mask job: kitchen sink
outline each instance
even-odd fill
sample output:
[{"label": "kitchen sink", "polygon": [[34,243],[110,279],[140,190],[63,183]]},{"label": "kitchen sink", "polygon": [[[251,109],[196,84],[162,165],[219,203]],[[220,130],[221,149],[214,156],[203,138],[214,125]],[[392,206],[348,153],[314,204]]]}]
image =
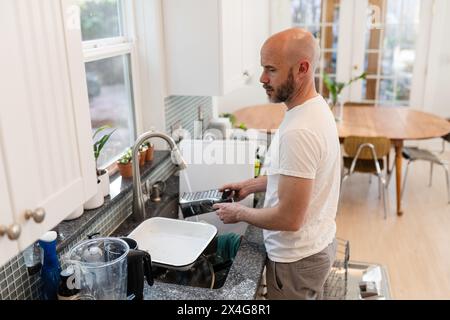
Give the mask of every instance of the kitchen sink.
[{"label": "kitchen sink", "polygon": [[[216,236],[198,259],[193,264],[189,269],[184,271],[160,267],[153,267],[152,270],[155,280],[162,282],[187,286],[214,289],[220,289],[224,284],[232,265],[234,256],[232,257],[228,256],[224,258],[219,252],[230,251],[222,245],[220,250],[218,247],[219,239],[237,239],[238,236],[240,241],[240,235],[229,234],[227,235]],[[237,252],[238,247],[234,247],[232,251]]]},{"label": "kitchen sink", "polygon": [[[224,284],[233,262],[233,254],[226,254],[225,258],[217,252],[222,251],[230,252],[229,244],[236,246],[239,237],[245,232],[246,226],[239,225],[233,229],[228,228],[224,230],[221,225],[216,224],[214,219],[215,213],[200,215],[197,217],[190,217],[189,221],[203,221],[214,224],[218,229],[218,235],[212,240],[210,244],[196,261],[189,269],[184,271],[154,266],[152,270],[155,280],[162,282],[187,286],[214,289],[220,289]],[[154,216],[179,219],[179,212],[178,195],[161,206],[154,212]],[[237,253],[238,247],[230,249],[234,254]],[[219,241],[221,244],[218,251],[218,246]]]},{"label": "kitchen sink", "polygon": [[[221,226],[217,226],[219,232],[197,260],[186,270],[177,270],[159,266],[152,265],[152,272],[155,280],[161,282],[201,288],[220,289],[224,284],[232,265],[234,256],[237,252],[240,245],[241,234],[230,231],[221,229]],[[179,200],[178,193],[174,195],[166,195],[164,199],[159,203],[153,203],[149,201],[146,203],[147,209],[146,211],[152,215],[147,218],[159,217],[175,219],[179,219]],[[130,217],[117,229],[113,232],[112,236],[127,236],[140,224],[133,221]],[[205,215],[200,215],[198,221],[208,221],[204,217]],[[207,222],[215,224],[212,220]],[[234,248],[229,248],[231,243]],[[191,221],[197,221],[194,217]]]}]

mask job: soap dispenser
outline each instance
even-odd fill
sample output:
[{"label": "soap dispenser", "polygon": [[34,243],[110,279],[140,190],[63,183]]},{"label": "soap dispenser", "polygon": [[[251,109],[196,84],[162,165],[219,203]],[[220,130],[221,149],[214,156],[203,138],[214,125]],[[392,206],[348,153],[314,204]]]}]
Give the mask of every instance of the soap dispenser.
[{"label": "soap dispenser", "polygon": [[43,265],[41,272],[41,277],[43,284],[43,294],[44,300],[56,300],[60,278],[61,267],[57,256],[56,247],[56,243],[57,233],[54,231],[49,231],[44,234],[39,240],[39,244],[42,249],[44,253]]}]

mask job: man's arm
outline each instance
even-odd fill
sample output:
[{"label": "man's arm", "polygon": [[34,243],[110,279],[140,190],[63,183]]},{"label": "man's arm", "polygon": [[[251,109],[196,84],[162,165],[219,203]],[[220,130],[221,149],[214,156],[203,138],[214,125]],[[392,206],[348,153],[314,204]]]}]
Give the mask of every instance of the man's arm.
[{"label": "man's arm", "polygon": [[231,204],[226,203],[214,205],[218,208],[217,215],[221,218],[224,223],[235,223],[240,221],[244,221],[260,228],[268,230],[287,231],[296,231],[300,229],[304,223],[312,192],[314,180],[294,177],[290,176],[280,175],[278,190],[279,203],[276,207],[259,209],[248,208],[244,206],[235,203]]},{"label": "man's arm", "polygon": [[235,196],[235,200],[238,201],[245,199],[249,195],[253,193],[266,191],[267,185],[267,176],[260,176],[258,177],[247,180],[237,183],[232,183],[225,185],[220,188],[221,191],[228,189],[234,190],[236,192]]}]

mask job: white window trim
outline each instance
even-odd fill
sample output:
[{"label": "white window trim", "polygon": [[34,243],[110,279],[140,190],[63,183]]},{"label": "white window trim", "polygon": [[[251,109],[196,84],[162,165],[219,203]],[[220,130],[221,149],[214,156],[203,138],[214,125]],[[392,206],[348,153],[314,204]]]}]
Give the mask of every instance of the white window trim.
[{"label": "white window trim", "polygon": [[[140,72],[140,64],[138,54],[135,32],[134,1],[128,0],[121,0],[122,16],[120,20],[123,28],[123,36],[92,40],[82,42],[84,63],[96,61],[104,59],[129,55],[130,61],[131,80],[126,76],[127,85],[131,88],[132,114],[134,125],[134,130],[133,135],[135,139],[143,132],[142,119]],[[120,156],[119,154],[116,159],[112,159],[103,167],[107,167],[114,163]],[[81,37],[81,29],[80,31],[80,39]]]},{"label": "white window trim", "polygon": [[84,57],[84,62],[86,63],[100,60],[108,58],[116,57],[124,55],[131,54],[132,50],[133,44],[129,43],[123,43],[119,44],[115,44],[107,46],[102,47],[98,47],[90,49],[83,49]]}]

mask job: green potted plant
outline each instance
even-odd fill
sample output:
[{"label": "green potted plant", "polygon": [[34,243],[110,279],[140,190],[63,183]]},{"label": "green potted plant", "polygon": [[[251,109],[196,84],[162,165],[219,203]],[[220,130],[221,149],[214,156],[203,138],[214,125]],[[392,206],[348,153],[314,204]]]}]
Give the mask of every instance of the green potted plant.
[{"label": "green potted plant", "polygon": [[118,168],[120,173],[123,178],[131,178],[132,176],[132,148],[128,148],[127,150],[117,162]]},{"label": "green potted plant", "polygon": [[338,100],[339,96],[344,88],[351,85],[352,83],[361,79],[366,79],[367,74],[364,72],[359,76],[352,79],[348,82],[347,83],[341,82],[337,82],[329,77],[330,76],[326,73],[323,74],[324,81],[325,85],[330,93],[330,96],[331,102],[330,106],[333,107],[339,102]]},{"label": "green potted plant", "polygon": [[101,127],[96,130],[93,136],[93,141],[95,141],[93,146],[95,162],[96,162],[97,188],[98,186],[97,192],[94,196],[85,203],[83,207],[87,210],[95,209],[103,205],[104,201],[104,197],[109,196],[110,188],[109,173],[107,169],[99,169],[98,164],[98,160],[103,149],[103,148],[109,139],[116,129],[107,134],[104,134],[101,138],[96,141],[97,135],[106,129],[111,128],[109,125],[106,125]]},{"label": "green potted plant", "polygon": [[367,74],[364,72],[359,76],[355,77],[348,82],[338,82],[330,78],[330,76],[326,73],[323,74],[324,83],[329,92],[330,96],[329,101],[329,105],[332,111],[336,111],[333,109],[340,109],[336,113],[336,120],[338,121],[342,120],[343,114],[342,102],[340,95],[343,89],[351,85],[352,83],[361,79],[366,79]]},{"label": "green potted plant", "polygon": [[154,156],[154,145],[148,141],[147,141],[143,144],[147,147],[146,158],[145,156],[145,161],[152,161]]},{"label": "green potted plant", "polygon": [[[96,163],[96,172],[101,184],[101,188],[103,192],[104,197],[108,196],[110,191],[109,185],[110,185],[109,177],[109,173],[107,169],[99,169],[98,164],[98,160],[103,149],[105,145],[116,130],[116,128],[109,133],[105,134],[99,139],[94,143],[94,155]],[[104,125],[96,130],[93,136],[94,141],[98,134],[99,134],[105,130],[112,127],[108,125]]]},{"label": "green potted plant", "polygon": [[228,118],[230,122],[232,127],[234,128],[236,125],[236,119],[235,115],[231,114],[232,113],[222,113],[221,115],[220,113],[220,118]]},{"label": "green potted plant", "polygon": [[142,167],[145,163],[146,160],[146,156],[148,148],[145,144],[142,144],[139,148],[139,166],[141,166]]}]

